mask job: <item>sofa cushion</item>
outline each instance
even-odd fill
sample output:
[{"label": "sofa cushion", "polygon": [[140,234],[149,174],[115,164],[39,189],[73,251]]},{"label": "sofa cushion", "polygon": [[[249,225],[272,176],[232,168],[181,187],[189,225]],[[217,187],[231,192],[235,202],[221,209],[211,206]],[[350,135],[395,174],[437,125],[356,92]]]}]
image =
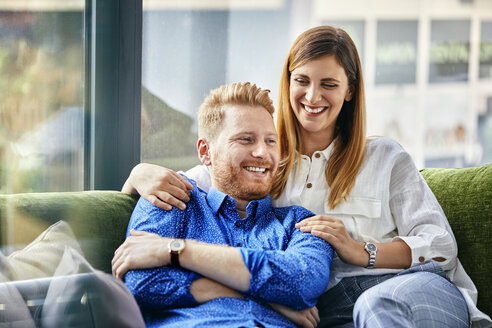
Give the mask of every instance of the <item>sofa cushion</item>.
[{"label": "sofa cushion", "polygon": [[58,221],[43,232],[32,242],[22,249],[14,252],[7,257],[3,259],[7,274],[11,280],[25,280],[53,276],[58,265],[64,253],[66,247],[70,247],[80,252],[82,252],[78,243],[69,225],[63,221]]},{"label": "sofa cushion", "polygon": [[452,169],[432,168],[421,170],[422,174],[441,205],[452,228],[458,244],[458,256],[466,271],[472,279],[478,290],[478,308],[488,314],[492,313],[492,295],[489,291],[490,263],[492,263],[492,248],[490,244],[492,233],[492,163],[484,166],[470,168]]}]

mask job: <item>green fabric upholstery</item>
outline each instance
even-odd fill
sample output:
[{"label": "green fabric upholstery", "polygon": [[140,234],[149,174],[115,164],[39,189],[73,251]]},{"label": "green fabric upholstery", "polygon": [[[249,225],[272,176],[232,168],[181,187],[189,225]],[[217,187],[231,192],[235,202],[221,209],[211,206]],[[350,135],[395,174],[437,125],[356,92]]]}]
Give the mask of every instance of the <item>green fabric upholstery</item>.
[{"label": "green fabric upholstery", "polygon": [[488,314],[492,315],[492,293],[489,286],[492,269],[492,248],[490,244],[492,240],[492,163],[486,166],[458,169],[445,169],[435,168],[422,170],[421,172],[443,209],[453,230],[458,246],[458,256],[466,271],[472,279],[478,290],[478,308]]},{"label": "green fabric upholstery", "polygon": [[[0,247],[14,245],[20,248],[29,243],[53,223],[62,220],[68,222],[78,240],[87,259],[94,267],[109,272],[114,251],[123,242],[129,218],[137,200],[133,197],[116,191],[84,191],[86,192],[42,193],[7,195],[0,195]],[[492,315],[492,292],[488,287],[488,279],[492,270],[492,248],[488,243],[492,241],[492,164],[480,167],[460,169],[425,169],[421,172],[443,208],[455,234],[458,243],[460,260],[479,290],[478,307],[487,314]]]},{"label": "green fabric upholstery", "polygon": [[83,252],[88,261],[95,267],[107,272],[111,272],[111,260],[115,249],[124,241],[128,221],[136,203],[136,199],[126,194],[114,191],[87,191],[83,192],[37,193],[8,195],[0,195],[0,228],[3,246],[7,245],[7,236],[9,231],[13,231],[13,241],[8,242],[19,248],[30,242],[52,224],[60,220],[64,220],[69,224],[80,243]]}]

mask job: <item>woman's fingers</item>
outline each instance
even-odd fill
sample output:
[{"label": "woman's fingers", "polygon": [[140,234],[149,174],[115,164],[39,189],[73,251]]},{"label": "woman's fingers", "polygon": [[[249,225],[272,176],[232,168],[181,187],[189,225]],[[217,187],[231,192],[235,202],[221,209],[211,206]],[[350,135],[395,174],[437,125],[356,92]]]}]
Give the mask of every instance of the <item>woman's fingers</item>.
[{"label": "woman's fingers", "polygon": [[340,220],[329,216],[323,215],[316,215],[311,217],[310,217],[303,220],[299,222],[295,225],[297,229],[298,228],[315,224],[330,223],[337,222],[341,222]]}]

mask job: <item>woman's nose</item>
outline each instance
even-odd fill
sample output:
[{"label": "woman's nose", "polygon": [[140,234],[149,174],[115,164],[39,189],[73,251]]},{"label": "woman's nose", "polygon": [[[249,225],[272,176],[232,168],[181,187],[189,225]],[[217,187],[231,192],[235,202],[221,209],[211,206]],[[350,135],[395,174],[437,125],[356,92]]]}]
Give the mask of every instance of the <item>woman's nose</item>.
[{"label": "woman's nose", "polygon": [[315,102],[318,102],[320,98],[320,93],[314,85],[310,85],[307,90],[305,97],[308,102],[313,105],[317,103]]}]

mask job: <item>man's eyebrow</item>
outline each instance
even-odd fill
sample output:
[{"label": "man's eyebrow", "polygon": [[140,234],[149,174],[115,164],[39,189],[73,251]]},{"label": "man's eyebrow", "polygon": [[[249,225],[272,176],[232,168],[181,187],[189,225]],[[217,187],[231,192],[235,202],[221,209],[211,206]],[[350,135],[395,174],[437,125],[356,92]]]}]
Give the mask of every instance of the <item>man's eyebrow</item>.
[{"label": "man's eyebrow", "polygon": [[[256,136],[256,133],[249,131],[240,131],[242,132],[238,132],[232,135],[231,134],[231,138],[235,138],[243,136]],[[278,134],[276,132],[266,133],[267,138],[268,137],[273,137],[278,138]]]}]

